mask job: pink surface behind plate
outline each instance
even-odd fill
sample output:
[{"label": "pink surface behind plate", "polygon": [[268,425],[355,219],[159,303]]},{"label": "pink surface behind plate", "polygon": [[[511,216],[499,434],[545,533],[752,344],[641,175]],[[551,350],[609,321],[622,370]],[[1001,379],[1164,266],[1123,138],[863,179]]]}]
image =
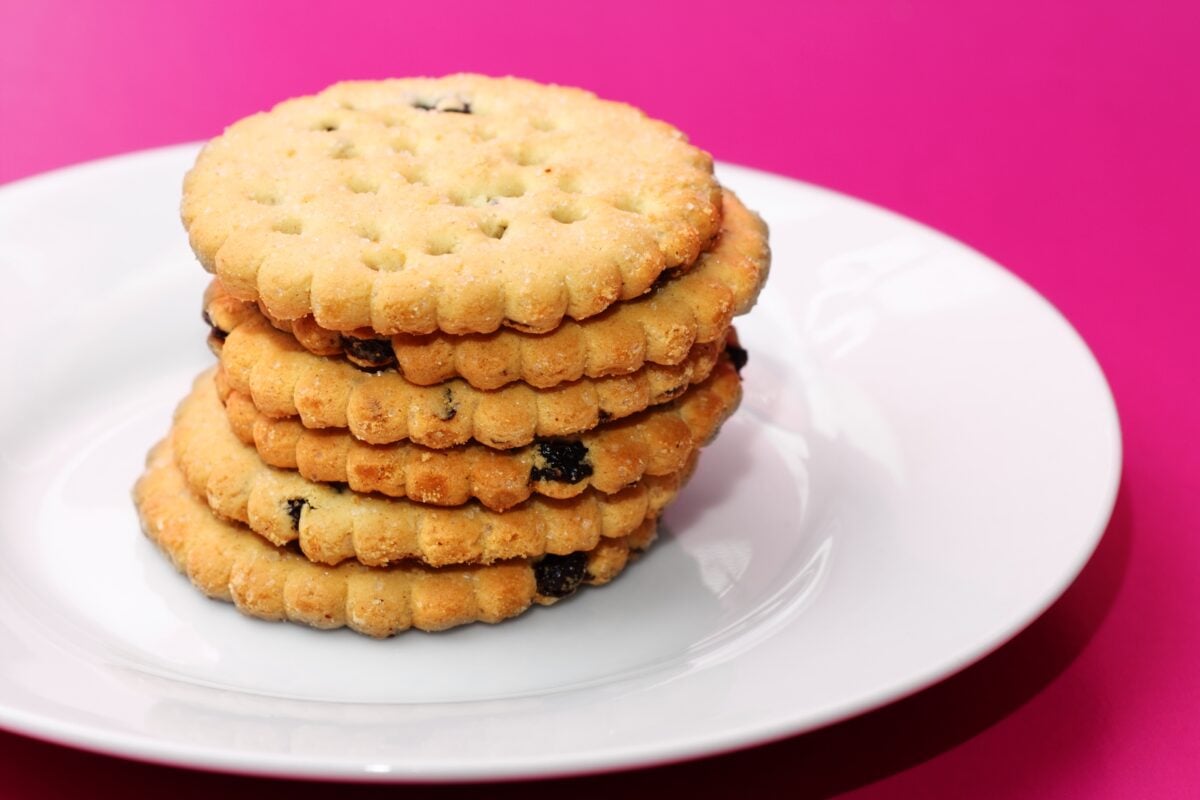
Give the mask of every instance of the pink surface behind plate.
[{"label": "pink surface behind plate", "polygon": [[[1126,467],[1117,511],[1096,557],[1064,599],[1015,641],[966,672],[909,700],[832,728],[749,752],[629,775],[604,776],[557,786],[499,788],[495,796],[527,796],[530,791],[595,796],[642,791],[735,790],[767,780],[794,795],[857,790],[854,796],[1111,797],[1188,795],[1200,784],[1200,510],[1200,437],[1195,307],[1200,296],[1200,148],[1200,16],[1194,3],[985,4],[900,2],[663,4],[341,3],[318,14],[302,3],[3,1],[0,28],[0,182],[116,152],[211,136],[240,116],[339,79],[473,70],[581,85],[674,122],[717,157],[823,184],[879,203],[961,238],[1022,276],[1060,308],[1095,350],[1116,394],[1125,436]],[[170,793],[172,797],[249,795],[265,787],[250,779],[184,773],[74,752],[0,733],[0,787],[19,794]],[[294,797],[325,797],[330,787],[292,786]],[[360,786],[339,795],[386,792]]]}]

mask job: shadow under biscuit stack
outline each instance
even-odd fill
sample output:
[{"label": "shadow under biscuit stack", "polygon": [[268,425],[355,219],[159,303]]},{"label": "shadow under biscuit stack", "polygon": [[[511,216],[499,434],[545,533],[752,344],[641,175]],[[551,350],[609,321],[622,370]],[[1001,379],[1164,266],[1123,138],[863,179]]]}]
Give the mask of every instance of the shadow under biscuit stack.
[{"label": "shadow under biscuit stack", "polygon": [[576,90],[519,80],[463,76],[340,84],[240,121],[206,146],[185,181],[182,215],[194,252],[214,278],[202,301],[217,364],[197,377],[166,438],[152,449],[134,494],[144,530],[201,591],[254,616],[386,637],[409,628],[439,630],[474,621],[497,622],[613,579],[654,541],[658,519],[695,470],[699,452],[739,404],[744,354],[730,322],[753,305],[769,268],[766,226],[713,178],[711,159],[674,129],[625,106]]}]

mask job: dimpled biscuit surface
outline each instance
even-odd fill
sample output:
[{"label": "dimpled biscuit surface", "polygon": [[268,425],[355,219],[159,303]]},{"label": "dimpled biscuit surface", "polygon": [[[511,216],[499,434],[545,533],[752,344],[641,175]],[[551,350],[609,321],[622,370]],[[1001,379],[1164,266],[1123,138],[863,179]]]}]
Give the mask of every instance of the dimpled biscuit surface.
[{"label": "dimpled biscuit surface", "polygon": [[511,78],[458,75],[441,78],[342,83],[238,121],[205,147],[185,180],[182,217],[196,256],[239,299],[260,302],[276,319],[293,320],[310,315],[320,327],[340,331],[368,328],[380,334],[489,333],[504,325],[535,332],[551,331],[566,317],[580,321],[648,291],[663,270],[688,268],[721,228],[721,195],[708,154],[689,144],[681,132],[624,104],[601,100],[588,92]]}]

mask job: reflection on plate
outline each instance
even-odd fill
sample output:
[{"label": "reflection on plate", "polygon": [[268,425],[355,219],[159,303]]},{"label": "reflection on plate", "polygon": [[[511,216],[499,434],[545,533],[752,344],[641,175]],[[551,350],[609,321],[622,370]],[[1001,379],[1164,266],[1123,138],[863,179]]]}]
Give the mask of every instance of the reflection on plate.
[{"label": "reflection on plate", "polygon": [[1108,387],[1086,348],[1054,310],[1019,282],[976,253],[912,222],[836,194],[749,170],[724,166],[721,176],[773,227],[774,271],[758,308],[738,326],[750,355],[743,408],[706,452],[695,480],[666,517],[661,541],[618,582],[506,623],[378,641],[250,620],[195,593],[140,534],[128,495],[146,450],[166,429],[173,404],[208,362],[198,302],[206,278],[191,257],[176,216],[180,180],[195,151],[182,146],[61,171],[0,190],[0,270],[20,287],[0,300],[0,314],[11,331],[37,333],[37,349],[0,355],[22,384],[0,398],[0,638],[0,726],[72,745],[163,762],[277,775],[442,780],[559,774],[661,762],[743,746],[828,724],[921,688],[977,659],[1021,629],[1062,592],[1092,552],[1111,510],[1119,469],[1119,433]]}]

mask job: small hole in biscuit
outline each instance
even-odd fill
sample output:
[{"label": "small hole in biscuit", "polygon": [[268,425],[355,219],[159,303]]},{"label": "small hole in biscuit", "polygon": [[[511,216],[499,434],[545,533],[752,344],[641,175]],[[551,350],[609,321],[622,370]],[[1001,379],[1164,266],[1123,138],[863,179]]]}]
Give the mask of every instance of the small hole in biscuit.
[{"label": "small hole in biscuit", "polygon": [[487,237],[498,240],[502,239],[508,228],[509,222],[490,217],[482,219],[479,223],[479,228]]},{"label": "small hole in biscuit", "polygon": [[406,165],[399,170],[405,180],[412,184],[425,184],[425,179],[424,169],[416,165]]},{"label": "small hole in biscuit", "polygon": [[565,193],[576,194],[581,191],[580,182],[578,176],[571,174],[560,174],[557,181],[559,189]]},{"label": "small hole in biscuit", "polygon": [[426,253],[435,256],[451,254],[455,252],[458,243],[452,238],[443,236],[430,239],[426,246]]},{"label": "small hole in biscuit", "polygon": [[272,230],[281,233],[288,235],[299,235],[302,231],[302,224],[299,219],[292,217],[288,217],[277,221],[272,225]]},{"label": "small hole in biscuit", "polygon": [[613,208],[630,213],[638,214],[642,213],[641,203],[635,198],[626,195],[618,198],[612,202]]},{"label": "small hole in biscuit", "polygon": [[551,217],[556,221],[563,224],[571,224],[577,221],[584,219],[586,215],[580,209],[570,206],[558,206],[551,211]]},{"label": "small hole in biscuit", "polygon": [[472,106],[470,100],[459,94],[431,97],[422,97],[411,100],[409,104],[414,108],[423,111],[446,113],[454,113],[468,115],[472,114]]},{"label": "small hole in biscuit", "polygon": [[264,191],[255,191],[249,196],[252,201],[259,204],[272,206],[280,204],[279,197],[272,192]]},{"label": "small hole in biscuit", "polygon": [[334,159],[349,159],[356,158],[358,154],[356,147],[353,142],[346,140],[341,140],[331,149],[330,156]]},{"label": "small hole in biscuit", "polygon": [[343,109],[351,111],[357,110],[357,106],[352,102],[348,100],[339,100],[339,106]]},{"label": "small hole in biscuit", "polygon": [[524,146],[515,154],[514,159],[515,163],[521,166],[529,166],[541,164],[545,159],[544,154],[534,147],[528,146]]},{"label": "small hole in biscuit", "polygon": [[374,223],[364,222],[356,225],[356,233],[362,238],[374,243],[378,243],[380,239],[380,233],[378,228]]},{"label": "small hole in biscuit", "polygon": [[525,187],[523,182],[519,176],[513,175],[506,175],[499,178],[495,184],[492,191],[492,196],[505,197],[521,197],[525,192]]},{"label": "small hole in biscuit", "polygon": [[376,193],[380,188],[378,182],[361,176],[353,176],[347,181],[346,185],[348,189],[357,194]]},{"label": "small hole in biscuit", "polygon": [[317,131],[332,132],[338,130],[339,124],[337,120],[329,117],[320,120],[313,124],[312,129]]},{"label": "small hole in biscuit", "polygon": [[376,271],[397,272],[403,270],[406,260],[405,254],[401,251],[392,247],[375,246],[368,249],[362,256],[362,262],[369,268]]}]

